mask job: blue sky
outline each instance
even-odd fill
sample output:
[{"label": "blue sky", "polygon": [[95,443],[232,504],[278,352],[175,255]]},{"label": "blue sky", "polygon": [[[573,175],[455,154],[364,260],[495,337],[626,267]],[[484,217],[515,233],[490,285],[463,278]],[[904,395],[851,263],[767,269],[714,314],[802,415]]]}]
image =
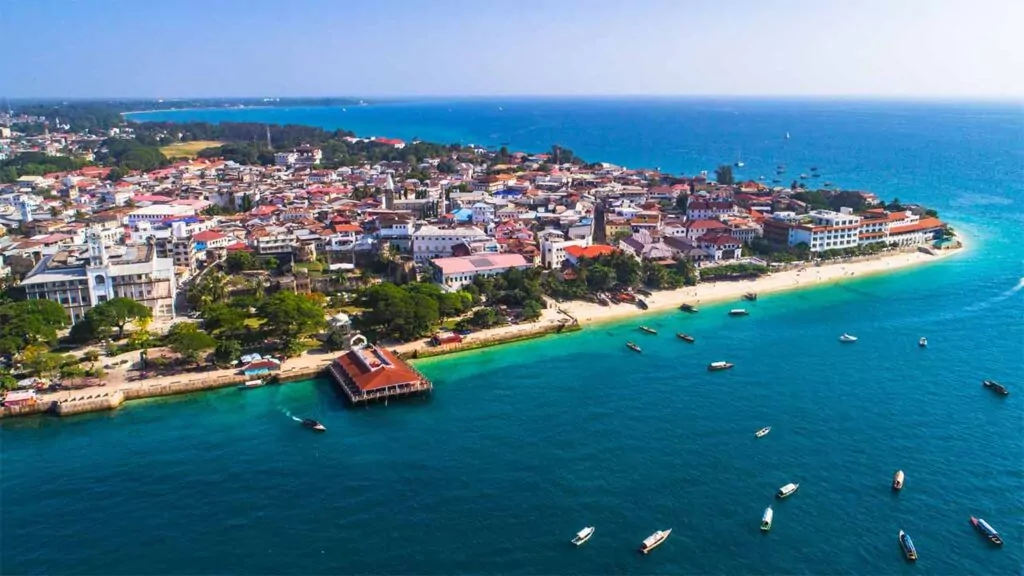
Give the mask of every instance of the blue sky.
[{"label": "blue sky", "polygon": [[0,25],[6,53],[0,59],[0,97],[400,96],[431,95],[791,95],[799,96],[1024,97],[1024,2],[1017,0],[556,0],[545,3],[487,0],[0,0]]}]

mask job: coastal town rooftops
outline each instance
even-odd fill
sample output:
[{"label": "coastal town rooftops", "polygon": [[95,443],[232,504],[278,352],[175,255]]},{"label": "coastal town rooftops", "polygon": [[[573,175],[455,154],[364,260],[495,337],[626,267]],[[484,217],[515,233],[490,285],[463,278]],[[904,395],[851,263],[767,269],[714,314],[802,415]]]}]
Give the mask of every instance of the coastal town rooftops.
[{"label": "coastal town rooftops", "polygon": [[470,273],[524,266],[529,264],[521,254],[488,254],[486,255],[476,255],[457,257],[439,258],[431,260],[431,263],[438,267],[444,274]]},{"label": "coastal town rooftops", "polygon": [[387,350],[376,346],[368,346],[351,350],[336,359],[335,365],[342,369],[355,385],[364,392],[372,390],[413,383],[421,381],[423,377],[413,368]]}]

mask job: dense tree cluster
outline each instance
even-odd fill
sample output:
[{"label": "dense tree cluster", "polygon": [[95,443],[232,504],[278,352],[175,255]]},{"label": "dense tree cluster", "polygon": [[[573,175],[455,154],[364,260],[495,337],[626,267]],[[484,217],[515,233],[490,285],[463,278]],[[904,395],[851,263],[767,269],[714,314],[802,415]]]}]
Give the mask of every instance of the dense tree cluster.
[{"label": "dense tree cluster", "polygon": [[41,176],[49,173],[74,170],[84,166],[85,162],[62,156],[50,156],[40,152],[24,152],[6,160],[0,161],[0,183],[8,183],[16,181],[20,176]]},{"label": "dense tree cluster", "polygon": [[48,300],[28,300],[8,303],[0,306],[0,353],[15,354],[24,350],[29,346],[38,345],[51,345],[56,343],[58,330],[64,328],[69,321],[68,315],[58,303]]},{"label": "dense tree cluster", "polygon": [[765,265],[749,263],[736,263],[732,264],[726,264],[702,269],[700,273],[702,280],[707,281],[727,280],[756,277],[768,273],[769,269]]},{"label": "dense tree cluster", "polygon": [[109,138],[104,140],[100,148],[95,155],[95,160],[103,165],[116,166],[128,170],[138,170],[147,171],[166,165],[170,162],[163,154],[158,147],[144,144],[135,140]]},{"label": "dense tree cluster", "polygon": [[358,327],[383,337],[401,340],[411,340],[428,335],[442,318],[457,316],[472,308],[475,300],[471,292],[462,291],[453,293],[443,291],[438,285],[426,283],[412,283],[400,286],[387,282],[383,282],[372,286],[362,291],[357,299],[357,304],[366,309],[357,320]]}]

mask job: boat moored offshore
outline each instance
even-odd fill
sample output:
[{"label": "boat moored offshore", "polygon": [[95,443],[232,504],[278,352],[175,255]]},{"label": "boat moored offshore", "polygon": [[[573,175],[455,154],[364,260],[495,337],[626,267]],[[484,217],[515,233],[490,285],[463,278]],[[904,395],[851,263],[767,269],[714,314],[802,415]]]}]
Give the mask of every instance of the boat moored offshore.
[{"label": "boat moored offshore", "polygon": [[901,470],[897,470],[894,475],[892,483],[892,488],[897,491],[902,489],[904,485],[904,472]]},{"label": "boat moored offshore", "polygon": [[749,314],[749,312],[745,309],[731,309],[728,314],[731,316],[745,316]]},{"label": "boat moored offshore", "polygon": [[711,362],[707,367],[708,371],[718,371],[730,369],[735,365],[729,362],[721,361]]},{"label": "boat moored offshore", "polygon": [[994,544],[999,545],[1003,545],[1003,542],[996,530],[983,519],[974,517],[972,516],[970,519],[973,526],[983,535]]},{"label": "boat moored offshore", "polygon": [[636,344],[633,342],[626,342],[626,347],[635,352],[640,353],[642,352],[641,348]]},{"label": "boat moored offshore", "polygon": [[1004,395],[1008,395],[1009,393],[1008,389],[1004,386],[992,380],[983,380],[983,386],[990,389],[999,394]]},{"label": "boat moored offshore", "polygon": [[857,337],[854,336],[847,333],[843,333],[839,338],[839,341],[843,343],[853,343],[857,341]]},{"label": "boat moored offshore", "polygon": [[760,438],[768,434],[771,430],[771,426],[767,426],[763,428],[754,433],[757,438]]},{"label": "boat moored offshore", "polygon": [[690,304],[684,303],[679,306],[679,308],[681,311],[689,313],[696,313],[699,311],[698,308]]},{"label": "boat moored offshore", "polygon": [[918,557],[916,549],[910,537],[902,530],[899,531],[899,542],[907,560],[912,561],[916,561]]},{"label": "boat moored offshore", "polygon": [[571,541],[571,543],[577,546],[581,545],[591,538],[595,530],[595,527],[586,527],[580,530]]},{"label": "boat moored offshore", "polygon": [[658,530],[644,540],[641,545],[640,552],[646,554],[664,542],[668,538],[672,531],[670,528],[666,530]]},{"label": "boat moored offshore", "polygon": [[238,389],[249,389],[261,387],[267,383],[263,380],[251,380],[237,386]]},{"label": "boat moored offshore", "polygon": [[766,532],[770,530],[772,526],[773,516],[773,511],[770,505],[765,510],[762,517],[761,526],[761,531]]},{"label": "boat moored offshore", "polygon": [[779,498],[786,498],[790,496],[797,491],[799,487],[799,483],[789,483],[780,488],[777,492],[776,497]]},{"label": "boat moored offshore", "polygon": [[755,292],[748,292],[743,295],[743,299],[745,300],[752,301],[756,301],[758,297],[757,293]]},{"label": "boat moored offshore", "polygon": [[928,346],[928,343],[927,338],[923,337],[922,336],[919,340],[919,347],[923,348]]},{"label": "boat moored offshore", "polygon": [[684,333],[678,333],[676,334],[678,338],[689,343],[693,343],[695,342],[695,338],[691,336]]},{"label": "boat moored offshore", "polygon": [[647,333],[652,334],[657,334],[657,330],[656,329],[641,325],[639,329]]}]

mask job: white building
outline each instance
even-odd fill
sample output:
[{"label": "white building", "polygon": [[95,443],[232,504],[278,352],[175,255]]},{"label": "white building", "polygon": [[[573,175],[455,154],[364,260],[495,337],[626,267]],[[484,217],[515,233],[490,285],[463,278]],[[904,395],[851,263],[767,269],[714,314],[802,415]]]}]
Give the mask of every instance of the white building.
[{"label": "white building", "polygon": [[68,313],[73,323],[81,319],[87,311],[98,304],[117,297],[130,298],[146,305],[152,310],[155,318],[169,318],[174,316],[174,303],[177,290],[173,261],[169,258],[158,258],[154,242],[139,245],[106,247],[98,234],[90,234],[87,246],[72,247],[45,257],[29,273],[21,284],[25,288],[27,299],[47,299],[60,303]]},{"label": "white building", "polygon": [[567,257],[566,249],[573,246],[586,247],[591,245],[590,238],[565,240],[561,239],[548,238],[541,241],[540,247],[541,257],[541,265],[546,268],[558,270]]},{"label": "white building", "polygon": [[792,246],[805,242],[813,253],[826,250],[851,248],[857,246],[860,240],[861,217],[854,215],[852,209],[844,207],[838,212],[827,210],[815,210],[809,213],[811,224],[798,224],[791,229],[789,240]]},{"label": "white building", "polygon": [[157,222],[172,219],[191,217],[196,215],[195,207],[183,205],[158,204],[148,206],[135,210],[127,215],[126,222],[129,226],[133,226],[140,222]]},{"label": "white building", "polygon": [[433,271],[434,280],[444,288],[453,291],[473,282],[477,276],[495,276],[514,268],[522,270],[530,269],[534,266],[519,254],[495,254],[491,255],[478,255],[459,257],[437,258],[429,261]]},{"label": "white building", "polygon": [[433,259],[446,257],[451,255],[453,246],[461,243],[470,244],[478,240],[488,239],[488,235],[477,227],[455,228],[440,228],[435,226],[425,225],[413,232],[412,237],[412,249],[414,260],[418,263],[425,263]]}]

